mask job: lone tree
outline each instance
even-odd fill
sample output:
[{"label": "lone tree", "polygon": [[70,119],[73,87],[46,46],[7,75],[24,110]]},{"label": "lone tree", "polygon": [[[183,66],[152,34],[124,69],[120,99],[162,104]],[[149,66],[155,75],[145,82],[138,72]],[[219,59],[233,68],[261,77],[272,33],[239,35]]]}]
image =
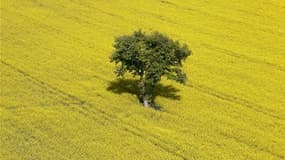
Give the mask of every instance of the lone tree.
[{"label": "lone tree", "polygon": [[126,72],[128,72],[140,78],[139,84],[139,93],[140,101],[147,107],[154,104],[153,99],[153,94],[156,84],[161,80],[162,75],[169,79],[174,80],[180,83],[184,84],[186,80],[186,74],[181,70],[182,64],[182,60],[185,60],[191,53],[186,44],[181,44],[158,32],[154,32],[150,34],[146,34],[140,30],[135,32],[131,35],[127,35],[116,37],[114,46],[115,50],[110,57],[111,61],[116,63],[116,72],[117,77],[123,77]]}]

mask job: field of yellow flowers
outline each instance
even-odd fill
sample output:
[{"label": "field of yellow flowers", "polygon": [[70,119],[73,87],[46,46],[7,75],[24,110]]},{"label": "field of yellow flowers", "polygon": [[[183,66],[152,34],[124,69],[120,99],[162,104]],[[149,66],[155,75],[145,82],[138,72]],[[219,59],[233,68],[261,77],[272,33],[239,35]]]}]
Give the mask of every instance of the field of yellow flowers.
[{"label": "field of yellow flowers", "polygon": [[[67,160],[90,159],[104,159],[187,160],[278,160],[285,159],[285,14],[285,0],[258,0],[254,1],[240,0],[135,0],[4,0],[0,2],[1,14],[0,22],[1,26],[0,93],[0,160],[45,159]],[[193,53],[184,64],[184,69],[188,76],[187,85],[181,85],[164,79],[157,89],[155,100],[162,107],[158,110],[151,108],[145,108],[140,105],[135,94],[135,80],[131,78],[116,80],[114,72],[114,64],[109,63],[114,37],[130,33],[140,28],[147,32],[160,31],[175,39],[188,44]]]}]

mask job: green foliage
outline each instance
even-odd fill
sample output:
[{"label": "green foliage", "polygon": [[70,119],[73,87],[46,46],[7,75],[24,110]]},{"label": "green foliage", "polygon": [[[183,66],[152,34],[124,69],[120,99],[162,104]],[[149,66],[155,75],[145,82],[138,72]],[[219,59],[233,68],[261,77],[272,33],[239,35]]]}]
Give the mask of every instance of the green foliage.
[{"label": "green foliage", "polygon": [[111,62],[115,62],[117,66],[115,72],[118,77],[122,77],[127,72],[140,77],[140,85],[139,83],[141,97],[140,100],[145,101],[152,103],[152,96],[155,85],[160,81],[162,76],[166,77],[177,82],[184,84],[186,80],[186,75],[181,69],[182,65],[182,61],[186,59],[191,53],[186,44],[181,44],[158,32],[154,32],[148,35],[140,30],[135,32],[131,35],[127,35],[121,36],[116,38],[114,46],[115,50],[110,58]]}]

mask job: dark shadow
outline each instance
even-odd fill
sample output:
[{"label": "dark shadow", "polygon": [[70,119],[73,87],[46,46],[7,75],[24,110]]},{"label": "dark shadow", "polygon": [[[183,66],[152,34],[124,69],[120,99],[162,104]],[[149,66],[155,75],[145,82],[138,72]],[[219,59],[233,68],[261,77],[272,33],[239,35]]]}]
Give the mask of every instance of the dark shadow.
[{"label": "dark shadow", "polygon": [[[139,102],[140,99],[139,94],[139,89],[138,85],[139,81],[137,80],[122,79],[118,79],[118,80],[110,82],[108,87],[107,90],[117,94],[127,93],[132,94],[137,96]],[[174,100],[180,100],[181,98],[177,93],[179,90],[170,85],[167,85],[157,84],[155,88],[153,96],[153,100],[154,104],[151,106],[155,109],[158,110],[162,109],[160,108],[162,107],[155,103],[155,99],[158,95],[159,96]]]}]

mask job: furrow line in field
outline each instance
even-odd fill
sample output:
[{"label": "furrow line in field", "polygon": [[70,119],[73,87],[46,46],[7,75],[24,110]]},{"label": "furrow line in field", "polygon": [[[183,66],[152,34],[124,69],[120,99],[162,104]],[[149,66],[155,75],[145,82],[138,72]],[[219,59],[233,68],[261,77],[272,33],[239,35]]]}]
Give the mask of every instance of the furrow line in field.
[{"label": "furrow line in field", "polygon": [[266,109],[260,105],[256,104],[253,103],[245,99],[243,99],[239,97],[237,97],[220,92],[203,85],[197,84],[188,84],[185,86],[187,86],[194,89],[198,91],[215,97],[223,100],[238,104],[244,106],[245,106],[257,112],[262,114],[279,120],[284,120],[285,118],[283,117],[285,116],[280,113],[280,115],[275,115],[277,114],[272,113],[269,111],[267,112],[262,109]]},{"label": "furrow line in field", "polygon": [[[273,2],[272,2],[265,0],[265,1],[261,3],[266,4],[268,4],[274,6],[274,7],[283,9],[285,12],[285,5],[277,4],[276,4]],[[280,0],[280,2],[281,2],[281,1]]]},{"label": "furrow line in field", "polygon": [[119,19],[122,21],[127,22],[130,24],[135,25],[133,26],[137,26],[137,24],[133,21],[129,20],[131,19],[126,19],[126,18],[120,15],[109,12],[99,8],[93,6],[89,4],[89,6],[87,3],[83,3],[79,1],[79,2],[76,3],[75,1],[74,3],[82,6],[90,10],[96,11],[100,11],[98,12],[108,16]]},{"label": "furrow line in field", "polygon": [[[57,152],[58,156],[63,157],[60,159],[68,159],[60,150],[56,148],[51,145],[46,145],[49,144],[57,144],[50,140],[51,139],[55,138],[53,137],[52,137],[41,130],[41,129],[34,127],[33,126],[29,134],[25,134],[30,136],[29,138],[25,138],[25,140],[36,139],[39,143],[43,143],[34,135],[39,135],[39,137],[43,137],[42,136],[46,137],[47,140],[48,138],[49,143],[45,144],[43,144],[45,148],[47,148],[50,150],[48,151],[56,154]],[[10,128],[12,128],[16,130],[21,133],[22,136],[21,130],[22,129],[15,125],[19,123],[20,122],[15,122],[14,120],[13,124],[9,119],[9,121],[5,121],[5,118],[4,121],[2,124],[6,124]],[[21,137],[18,135],[18,134],[13,134],[13,136]],[[20,121],[21,126],[23,125]],[[11,138],[9,137],[8,137],[7,138]],[[10,139],[6,139],[8,140]],[[19,130],[21,131],[18,131]]]},{"label": "furrow line in field", "polygon": [[231,139],[232,139],[238,143],[239,143],[243,144],[249,147],[250,148],[254,148],[259,151],[267,153],[273,156],[278,158],[283,159],[285,155],[280,154],[269,150],[270,149],[264,148],[262,148],[257,145],[253,144],[249,144],[249,143],[237,137],[229,135],[229,134],[221,132],[222,131],[217,131],[219,134],[226,138]]},{"label": "furrow line in field", "polygon": [[[27,73],[22,70],[15,68],[11,65],[2,60],[0,60],[1,61],[1,65],[3,65],[7,67],[13,71],[25,77],[30,82],[41,90],[33,89],[33,91],[35,90],[41,93],[40,94],[40,95],[44,95],[44,98],[48,98],[54,100],[54,101],[48,103],[48,104],[43,102],[39,103],[34,103],[34,104],[47,107],[50,106],[52,106],[60,104],[65,106],[76,105],[80,105],[80,103],[75,101],[70,101],[70,98],[59,94],[50,88],[43,85],[45,84],[44,82],[35,80],[31,75]],[[24,105],[20,105],[22,106],[15,105],[17,106],[5,106],[4,108],[8,109],[12,109],[22,107],[27,107]],[[40,98],[42,97],[37,97]]]},{"label": "furrow line in field", "polygon": [[139,10],[135,10],[134,12],[139,13],[143,15],[148,15],[163,22],[168,22],[166,23],[172,24],[179,25],[178,23],[166,17],[165,16],[150,12],[146,11]]},{"label": "furrow line in field", "polygon": [[244,59],[250,62],[260,64],[266,65],[270,67],[272,67],[280,71],[281,71],[285,72],[285,67],[280,66],[280,65],[269,62],[262,60],[261,60],[251,57],[241,54],[234,52],[230,50],[224,49],[210,44],[202,43],[200,44],[205,47],[207,48],[205,49],[214,50],[221,51],[223,53],[230,56],[237,58]]},{"label": "furrow line in field", "polygon": [[[244,43],[245,42],[238,39],[233,39],[232,37],[219,34],[220,33],[217,33],[206,31],[188,24],[184,24],[178,23],[172,20],[168,17],[161,15],[149,12],[148,12],[141,10],[134,10],[135,13],[139,13],[143,15],[149,15],[158,20],[164,22],[175,25],[180,25],[189,26],[189,29],[193,30],[193,32],[209,36],[218,37],[216,38],[221,38],[221,37],[229,39],[235,42],[242,43]],[[128,22],[133,24],[136,25],[135,23],[130,21],[131,20],[126,19],[122,16],[116,14],[110,13],[109,12],[105,14],[112,16],[117,16],[123,19]],[[97,10],[102,12],[106,12],[104,10],[97,8],[89,6],[87,6],[91,9]],[[87,7],[86,5],[80,3],[80,5]],[[164,1],[161,3],[169,3],[167,2],[169,1]],[[174,3],[170,2],[172,5],[174,5]],[[251,41],[250,43],[252,43]],[[264,47],[263,49],[265,49]]]},{"label": "furrow line in field", "polygon": [[[81,39],[77,37],[67,33],[58,28],[54,27],[34,18],[20,13],[21,12],[12,12],[24,18],[32,21],[37,24],[38,24],[39,27],[44,28],[48,30],[53,31],[58,34],[61,34],[72,39],[77,41],[83,45],[81,46],[85,46],[89,48],[95,48],[93,43],[92,45],[92,43],[85,40]],[[12,11],[4,10],[6,12],[10,12]]]},{"label": "furrow line in field", "polygon": [[[197,33],[208,36],[213,37],[227,39],[233,42],[241,44],[247,44],[256,45],[255,42],[251,41],[248,41],[242,40],[239,38],[235,36],[227,34],[228,35],[224,35],[218,32],[209,31],[209,29],[205,30],[204,28],[204,30],[198,27],[192,26],[194,25],[190,25],[187,23],[178,23],[172,20],[168,17],[162,15],[158,15],[154,13],[143,11],[133,10],[137,13],[141,13],[139,14],[143,15],[147,14],[158,20],[162,22],[166,22],[166,23],[178,26],[187,26],[189,30],[191,30],[195,33]],[[269,49],[261,46],[259,46],[259,48],[264,50],[268,50]],[[234,31],[238,31],[240,30],[236,30]],[[232,28],[231,30],[233,30]]]},{"label": "furrow line in field", "polygon": [[[17,68],[10,64],[2,60],[0,60],[0,61],[2,64],[7,66],[15,71],[28,78],[32,81],[38,86],[44,88],[48,93],[53,94],[59,95],[64,100],[69,99],[74,101],[70,103],[74,105],[80,105],[84,103],[81,100],[74,96],[64,92],[42,81],[34,77],[28,73],[22,70]],[[62,104],[67,105],[69,104],[65,102],[61,102],[63,103]]]},{"label": "furrow line in field", "polygon": [[[148,141],[155,146],[182,159],[185,160],[189,159],[187,158],[183,155],[179,153],[177,153],[177,148],[173,149],[169,143],[160,138],[156,135],[152,133],[147,132],[140,128],[130,124],[124,121],[120,118],[114,115],[108,113],[97,107],[93,104],[81,99],[81,98],[75,96],[65,92],[57,88],[50,85],[43,81],[16,67],[2,60],[0,60],[1,63],[5,65],[33,81],[36,85],[40,85],[49,90],[50,90],[50,92],[54,94],[61,95],[62,97],[66,97],[73,101],[72,105],[77,105],[88,113],[83,114],[88,115],[94,118],[95,118],[94,115],[99,115],[96,113],[100,113],[100,116],[105,119],[111,122],[116,126],[128,132],[133,135],[143,139],[147,139],[144,135],[148,136]],[[97,111],[95,112],[89,108],[91,108],[91,107]],[[120,122],[120,125],[117,124],[117,122]],[[82,110],[81,112],[78,113],[82,113]]]},{"label": "furrow line in field", "polygon": [[216,14],[210,13],[209,12],[198,9],[191,8],[179,5],[168,1],[164,0],[159,2],[165,5],[168,5],[176,7],[176,8],[184,10],[188,12],[199,13],[197,14],[204,15],[210,17],[212,17],[216,19],[220,19],[220,20],[228,22],[232,24],[235,24],[249,26],[255,29],[262,30],[260,31],[267,32],[280,36],[280,35],[284,35],[285,33],[284,33],[280,31],[274,30],[267,27],[266,25],[262,24],[261,24],[263,28],[255,26],[257,25],[255,24],[254,24],[246,22],[240,20],[232,19],[231,18]]},{"label": "furrow line in field", "polygon": [[255,12],[253,12],[240,8],[233,8],[233,10],[235,10],[237,12],[244,14],[248,16],[249,15],[256,17],[262,18],[266,18],[265,17],[272,20],[273,19],[276,17],[266,16],[268,15],[262,15]]},{"label": "furrow line in field", "polygon": [[[105,119],[109,121],[118,128],[122,129],[134,136],[138,137],[142,139],[147,139],[150,143],[159,148],[180,158],[184,160],[187,160],[188,158],[181,154],[176,152],[180,149],[171,147],[172,145],[157,136],[155,134],[147,132],[140,128],[130,124],[122,120],[116,116],[114,115],[109,114],[104,111],[97,108],[93,108],[97,111],[97,113],[85,107],[82,107],[86,112],[90,114],[89,116],[92,117],[98,113],[98,112],[103,115],[100,115],[106,118]],[[89,103],[87,105],[91,107],[91,106],[95,106]],[[123,124],[124,126],[120,125]],[[119,121],[120,123],[117,122]]]}]

